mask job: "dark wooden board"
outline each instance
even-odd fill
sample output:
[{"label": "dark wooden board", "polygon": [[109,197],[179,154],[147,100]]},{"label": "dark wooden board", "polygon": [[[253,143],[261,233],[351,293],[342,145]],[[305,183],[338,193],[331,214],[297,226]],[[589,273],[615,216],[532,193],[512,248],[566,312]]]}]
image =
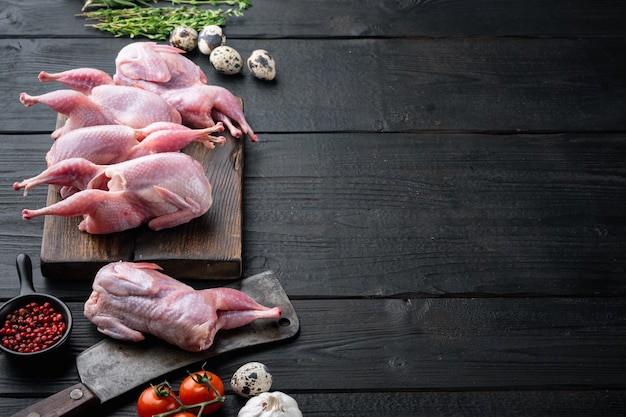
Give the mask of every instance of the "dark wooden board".
[{"label": "dark wooden board", "polygon": [[[245,149],[243,224],[243,277],[269,269],[277,271],[302,320],[302,334],[290,344],[225,357],[208,365],[227,377],[244,361],[259,360],[270,364],[277,386],[297,398],[305,416],[486,416],[626,416],[625,316],[626,276],[625,180],[626,3],[613,0],[298,0],[256,0],[242,19],[230,19],[225,29],[229,43],[245,55],[257,47],[269,50],[278,62],[278,77],[274,83],[261,83],[246,75],[231,77],[214,75],[204,57],[194,57],[213,81],[246,98],[248,118],[261,140]],[[43,218],[26,223],[18,218],[21,208],[46,204],[46,189],[34,189],[26,199],[11,189],[12,182],[39,172],[41,158],[36,158],[54,126],[52,112],[43,107],[23,108],[17,100],[19,92],[44,93],[55,86],[35,82],[39,70],[58,71],[81,65],[113,70],[112,55],[128,42],[83,26],[85,21],[73,16],[82,0],[17,0],[0,0],[0,113],[4,119],[0,131],[0,201],[0,300],[16,294],[15,254],[25,250],[33,255],[36,286],[71,301],[78,317],[91,286],[87,280],[45,279],[38,270]],[[0,415],[6,415],[78,380],[76,373],[25,375],[0,361]],[[94,412],[92,417],[136,417],[135,392]],[[82,318],[71,347],[76,354],[102,337]],[[243,401],[230,393],[226,405],[216,416],[235,417]],[[194,287],[219,285],[217,281],[194,280]]]},{"label": "dark wooden board", "polygon": [[[210,83],[224,86],[236,95],[245,98],[247,119],[262,141],[272,138],[264,133],[324,132],[448,132],[453,131],[518,133],[522,132],[621,131],[626,121],[621,109],[626,95],[626,54],[626,38],[593,40],[583,39],[549,39],[539,42],[534,39],[340,39],[331,42],[315,39],[233,40],[230,44],[246,57],[255,48],[265,48],[273,54],[277,63],[277,79],[271,83],[262,82],[246,73],[234,77],[218,75],[204,55],[191,57],[207,73]],[[42,70],[54,72],[82,66],[91,66],[114,73],[114,60],[120,48],[131,41],[127,39],[100,39],[69,39],[61,49],[56,39],[27,39],[20,42],[18,53],[14,40],[0,39],[0,67],[4,68],[6,78],[0,79],[0,94],[8,99],[0,102],[0,112],[4,117],[3,132],[22,132],[27,129],[42,133],[55,127],[52,111],[44,105],[36,105],[26,109],[19,101],[19,89],[34,95],[59,87],[37,82],[37,73]],[[98,50],[96,59],[89,51]]]},{"label": "dark wooden board", "polygon": [[250,274],[270,269],[290,278],[286,285],[291,294],[337,296],[420,294],[484,296],[494,294],[608,296],[625,294],[626,200],[626,135],[620,134],[504,135],[451,134],[335,134],[274,135],[269,143],[246,150],[245,191],[244,262]]},{"label": "dark wooden board", "polygon": [[[307,0],[290,1],[278,0],[255,0],[241,18],[228,18],[225,30],[229,38],[271,38],[294,37],[321,38],[346,37],[519,36],[546,36],[599,37],[609,33],[613,36],[626,36],[626,9],[621,1],[597,0],[592,2],[584,0],[444,0],[413,1],[379,0],[353,0],[331,1]],[[85,26],[86,20],[73,15],[79,13],[84,0],[46,0],[46,7],[41,7],[41,0],[2,0],[0,35],[31,37],[35,31],[39,37],[71,36],[78,37],[106,37],[111,35]]]},{"label": "dark wooden board", "polygon": [[[382,401],[387,397],[400,412],[407,412],[423,394],[426,408],[446,398],[456,398],[473,408],[492,397],[498,409],[505,406],[504,398],[519,398],[538,407],[542,399],[552,399],[561,403],[578,392],[596,400],[601,410],[603,401],[617,401],[620,409],[624,409],[623,375],[626,370],[626,358],[623,353],[626,337],[626,304],[623,298],[545,298],[432,298],[291,300],[300,318],[301,332],[295,339],[282,344],[245,350],[210,361],[207,366],[227,381],[237,367],[248,361],[257,360],[266,364],[274,375],[272,389],[302,395],[302,409],[319,413],[338,407],[349,407],[348,413],[366,412],[371,408],[383,410],[382,405],[358,404],[357,400],[369,392]],[[2,355],[0,365],[7,370],[0,381],[0,409],[18,408],[10,399],[18,394],[43,397],[77,381],[77,372],[71,365],[47,384],[35,385],[26,380],[21,369],[8,367]],[[103,337],[82,317],[71,340],[71,350],[77,353]],[[104,407],[108,416],[129,416],[138,392],[132,392]],[[240,403],[231,395],[224,412],[234,416]],[[342,399],[328,398],[329,404],[320,406],[320,396],[330,392],[341,395]],[[168,376],[168,381],[175,385],[186,375],[185,369]],[[70,303],[76,317],[82,310],[82,303]],[[471,406],[472,397],[477,404]]]},{"label": "dark wooden board", "polygon": [[[626,392],[622,390],[559,390],[543,391],[533,390],[511,391],[470,391],[450,392],[446,391],[388,392],[382,390],[374,392],[336,392],[330,393],[320,392],[314,393],[288,392],[298,403],[303,415],[310,417],[379,417],[383,416],[406,417],[425,416],[432,417],[501,416],[564,417],[580,416],[589,417],[623,417],[626,412]],[[122,407],[105,406],[98,410],[90,413],[90,417],[137,417],[135,405],[130,403]],[[231,394],[227,398],[225,405],[215,417],[237,417],[238,408],[243,406],[244,400]],[[29,400],[21,398],[0,398],[0,414],[8,415],[15,410],[30,405]]]},{"label": "dark wooden board", "polygon": [[[168,271],[169,275],[182,279],[235,279],[241,276],[242,245],[241,241],[242,209],[243,139],[236,139],[225,130],[226,144],[209,149],[200,143],[194,141],[182,150],[202,163],[212,187],[213,204],[207,213],[187,223],[172,228],[154,231],[145,226],[108,235],[93,235],[79,230],[78,225],[83,217],[45,216],[40,258],[42,275],[52,278],[74,278],[91,280],[99,269],[107,263],[118,261],[155,262]],[[47,205],[51,205],[62,200],[55,186],[49,186]],[[65,122],[64,117],[58,116],[57,128]]]},{"label": "dark wooden board", "polygon": [[[324,385],[326,391],[371,391],[384,386],[388,391],[522,389],[558,389],[563,387],[597,389],[623,389],[623,376],[626,371],[626,358],[622,349],[626,342],[626,304],[624,298],[560,298],[556,297],[516,298],[420,298],[291,300],[300,320],[300,332],[295,338],[284,343],[257,347],[222,356],[209,364],[219,375],[229,375],[241,364],[256,358],[269,366],[274,377],[273,389],[302,392],[320,390],[315,384],[327,375],[333,375]],[[0,383],[2,396],[20,393],[32,393],[38,396],[48,396],[78,377],[74,366],[63,369],[53,383],[44,387],[31,387],[22,377],[20,368],[8,368]],[[104,338],[82,315],[83,303],[71,302],[71,307],[78,323],[69,346],[75,355]],[[172,382],[185,376],[187,371],[181,369],[171,375]],[[7,356],[0,356],[0,363],[6,366]]]},{"label": "dark wooden board", "polygon": [[[527,135],[338,133],[334,134],[267,134],[258,142],[245,147],[242,260],[247,275],[271,269],[282,277],[290,277],[283,285],[291,296],[374,296],[403,294],[462,295],[478,296],[516,294],[523,296],[613,296],[626,294],[624,247],[626,243],[626,230],[622,207],[626,206],[625,139],[623,134],[591,134]],[[7,242],[1,257],[12,278],[2,283],[4,289],[16,294],[15,255],[22,249],[32,254],[36,267],[44,220],[21,221],[20,209],[45,205],[45,189],[34,188],[26,198],[11,189],[10,184],[38,173],[23,167],[43,163],[41,156],[49,146],[49,135],[15,137],[7,134],[1,143],[6,152],[0,158],[7,168],[0,176],[6,185],[0,192],[4,207],[1,230]],[[36,285],[68,298],[79,294],[76,283],[44,280],[36,274]]]}]

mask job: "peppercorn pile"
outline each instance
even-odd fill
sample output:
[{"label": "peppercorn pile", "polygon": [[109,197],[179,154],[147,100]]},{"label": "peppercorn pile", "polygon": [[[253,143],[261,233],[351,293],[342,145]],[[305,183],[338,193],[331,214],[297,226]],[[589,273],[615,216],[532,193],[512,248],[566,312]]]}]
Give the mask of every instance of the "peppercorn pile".
[{"label": "peppercorn pile", "polygon": [[35,302],[31,302],[7,315],[6,321],[0,331],[0,339],[3,346],[8,349],[21,353],[29,353],[41,351],[50,347],[60,340],[67,329],[67,325],[62,314],[56,311],[52,305],[48,302],[41,304]]}]

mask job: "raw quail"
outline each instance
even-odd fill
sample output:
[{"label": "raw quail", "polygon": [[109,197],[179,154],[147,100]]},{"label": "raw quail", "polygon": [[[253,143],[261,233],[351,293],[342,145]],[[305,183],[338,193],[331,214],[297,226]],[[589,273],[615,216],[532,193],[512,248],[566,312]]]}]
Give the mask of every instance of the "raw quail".
[{"label": "raw quail", "polygon": [[[209,127],[216,121],[222,121],[234,137],[240,137],[245,133],[255,142],[258,138],[247,122],[237,98],[229,91],[223,87],[207,84],[207,77],[197,65],[183,55],[184,51],[169,45],[160,45],[153,42],[136,42],[123,47],[116,58],[116,73],[112,76],[117,85],[137,86],[158,94],[171,104],[180,112],[184,123],[191,127]],[[239,127],[234,126],[233,121],[237,123]]]},{"label": "raw quail", "polygon": [[112,85],[100,85],[91,89],[91,94],[87,95],[77,90],[66,89],[53,91],[37,96],[31,96],[24,92],[20,96],[20,101],[27,107],[40,103],[48,105],[51,109],[68,117],[66,123],[52,133],[52,138],[58,138],[63,134],[78,128],[97,125],[114,124],[120,124],[136,128],[141,128],[155,122],[168,122],[181,123],[182,119],[180,113],[171,105],[157,94],[137,88]]},{"label": "raw quail", "polygon": [[97,165],[83,158],[70,158],[53,165],[37,176],[12,185],[15,190],[24,189],[24,195],[31,188],[43,184],[74,187],[79,191],[60,201],[46,207],[35,210],[23,209],[22,218],[27,220],[44,215],[55,215],[67,217],[83,216],[78,229],[93,234],[107,234],[134,228],[146,223],[153,230],[169,228],[191,221],[207,212],[212,202],[211,185],[201,164],[190,156],[180,152],[167,152],[149,155],[112,165]]},{"label": "raw quail", "polygon": [[97,164],[110,164],[117,163],[154,153],[179,151],[193,141],[201,142],[209,149],[215,148],[215,144],[223,145],[225,141],[224,136],[213,136],[212,133],[223,131],[223,125],[220,123],[211,128],[199,129],[192,129],[179,124],[166,122],[157,122],[149,125],[142,129],[137,129],[123,125],[102,125],[86,127],[71,131],[61,136],[54,142],[46,156],[47,165],[51,166],[65,159],[81,157]]},{"label": "raw quail", "polygon": [[144,334],[150,334],[188,351],[201,351],[211,347],[217,331],[240,327],[258,319],[280,317],[281,313],[280,307],[269,308],[262,305],[243,292],[228,288],[217,288],[196,290],[161,272],[159,265],[148,263],[116,262],[104,266],[96,275],[93,285],[93,291],[85,304],[84,314],[104,334],[116,339],[136,342],[144,340]]}]

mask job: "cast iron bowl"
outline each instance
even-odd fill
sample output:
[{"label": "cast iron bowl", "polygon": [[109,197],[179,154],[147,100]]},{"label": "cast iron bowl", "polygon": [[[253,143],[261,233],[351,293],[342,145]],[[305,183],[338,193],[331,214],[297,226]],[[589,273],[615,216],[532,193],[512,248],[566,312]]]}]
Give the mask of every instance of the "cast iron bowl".
[{"label": "cast iron bowl", "polygon": [[42,293],[38,293],[34,290],[32,275],[32,263],[28,255],[23,254],[19,254],[16,259],[16,263],[20,285],[20,294],[6,302],[0,309],[0,326],[4,326],[8,315],[17,309],[23,307],[29,303],[34,302],[41,304],[49,302],[55,311],[62,314],[67,327],[60,340],[47,348],[36,352],[26,353],[18,352],[4,347],[0,342],[0,350],[4,351],[10,357],[20,361],[25,360],[33,361],[43,359],[50,359],[53,355],[57,355],[64,351],[69,340],[73,322],[71,312],[67,305],[59,299],[51,295]]}]

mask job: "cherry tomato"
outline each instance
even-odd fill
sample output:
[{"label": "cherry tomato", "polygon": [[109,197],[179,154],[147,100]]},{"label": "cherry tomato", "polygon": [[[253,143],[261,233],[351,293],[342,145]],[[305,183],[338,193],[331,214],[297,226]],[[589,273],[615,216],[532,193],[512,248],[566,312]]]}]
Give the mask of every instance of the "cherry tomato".
[{"label": "cherry tomato", "polygon": [[197,417],[196,414],[194,414],[188,411],[182,411],[169,416],[170,417]]},{"label": "cherry tomato", "polygon": [[[190,405],[215,400],[219,396],[224,397],[224,386],[222,380],[215,374],[211,372],[202,370],[197,372],[192,373],[182,381],[179,391],[180,400],[186,405]],[[218,402],[205,406],[202,415],[207,415],[213,413],[223,405],[223,401]]]},{"label": "cherry tomato", "polygon": [[144,390],[139,397],[137,404],[137,410],[139,417],[153,417],[154,415],[178,409],[180,405],[176,399],[176,396],[167,383],[163,383],[158,385],[149,387]]}]

